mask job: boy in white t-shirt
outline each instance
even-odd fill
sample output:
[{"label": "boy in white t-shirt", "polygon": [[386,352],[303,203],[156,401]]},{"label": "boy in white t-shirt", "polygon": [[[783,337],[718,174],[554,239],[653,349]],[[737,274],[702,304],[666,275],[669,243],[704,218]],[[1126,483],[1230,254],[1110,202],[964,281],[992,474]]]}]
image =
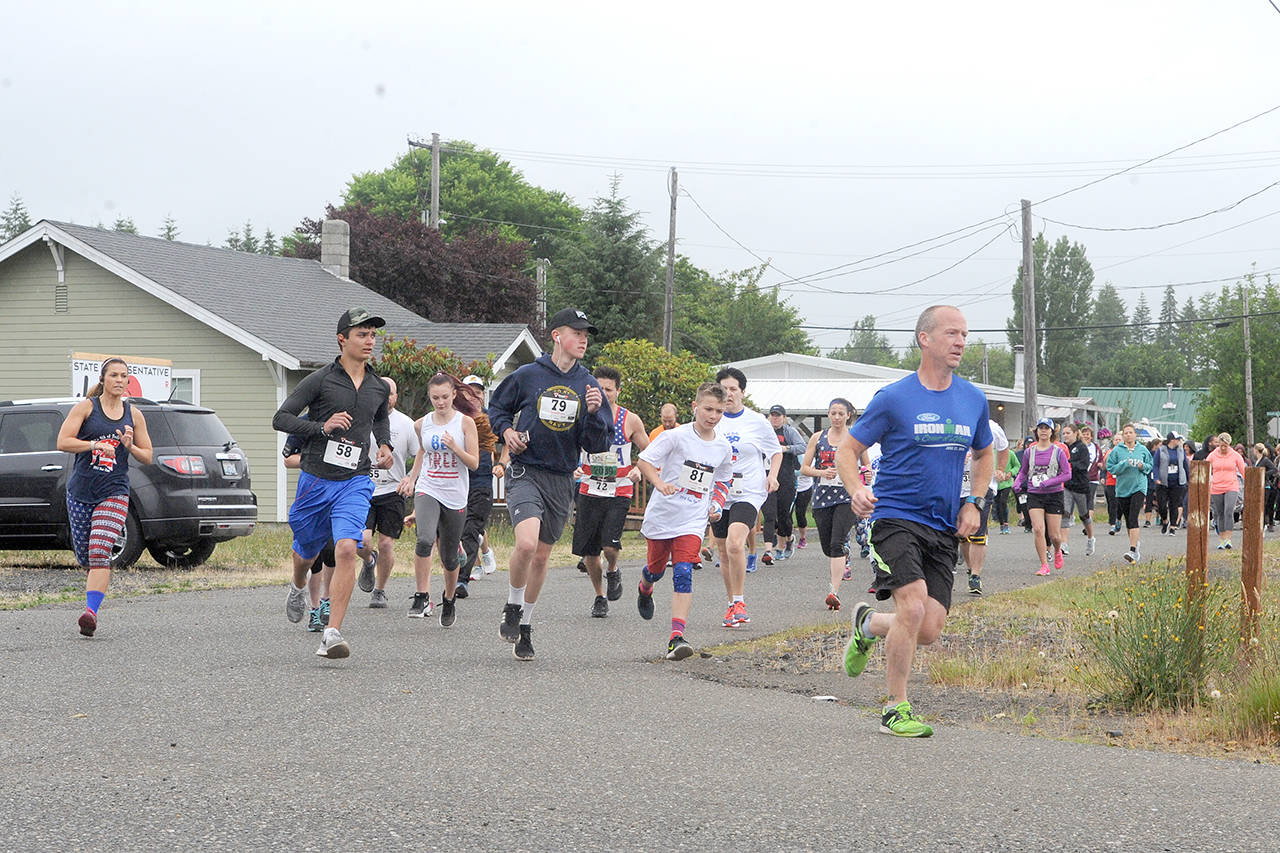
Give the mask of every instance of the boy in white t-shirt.
[{"label": "boy in white t-shirt", "polygon": [[648,621],[654,615],[653,586],[664,574],[669,558],[672,564],[673,584],[671,631],[666,653],[668,660],[681,660],[693,654],[693,648],[683,637],[691,606],[693,565],[699,560],[702,537],[708,519],[715,521],[720,517],[733,475],[733,446],[714,429],[725,412],[725,390],[717,383],[705,383],[699,388],[693,404],[693,422],[663,432],[637,457],[637,468],[655,488],[647,506],[640,533],[647,539],[647,562],[639,588],[637,604],[641,616]]}]

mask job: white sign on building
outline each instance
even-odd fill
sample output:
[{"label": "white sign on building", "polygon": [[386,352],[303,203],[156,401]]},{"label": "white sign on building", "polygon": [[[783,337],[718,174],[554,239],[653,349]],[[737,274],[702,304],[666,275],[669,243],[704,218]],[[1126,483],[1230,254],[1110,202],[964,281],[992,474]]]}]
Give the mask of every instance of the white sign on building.
[{"label": "white sign on building", "polygon": [[[172,364],[170,360],[121,355],[129,367],[129,385],[127,396],[145,398],[158,401],[167,401],[170,397]],[[71,356],[71,392],[73,397],[80,398],[87,396],[88,392],[99,380],[103,362],[114,356],[92,353],[74,352]]]}]

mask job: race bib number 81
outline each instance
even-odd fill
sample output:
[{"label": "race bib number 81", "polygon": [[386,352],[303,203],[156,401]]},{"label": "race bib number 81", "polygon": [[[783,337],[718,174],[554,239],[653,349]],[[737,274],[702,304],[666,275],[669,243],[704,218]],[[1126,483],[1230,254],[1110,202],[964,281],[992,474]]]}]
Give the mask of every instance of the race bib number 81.
[{"label": "race bib number 81", "polygon": [[713,473],[711,469],[686,460],[682,465],[677,485],[681,488],[704,496],[711,491],[713,484],[712,479]]}]

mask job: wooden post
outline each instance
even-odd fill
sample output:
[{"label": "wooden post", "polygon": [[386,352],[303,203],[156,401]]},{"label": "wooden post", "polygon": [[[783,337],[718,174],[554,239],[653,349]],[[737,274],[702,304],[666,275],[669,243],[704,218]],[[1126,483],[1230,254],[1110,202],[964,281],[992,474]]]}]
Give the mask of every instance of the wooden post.
[{"label": "wooden post", "polygon": [[1264,481],[1264,468],[1250,467],[1245,471],[1242,517],[1242,552],[1241,585],[1242,589],[1241,636],[1247,639],[1256,636],[1260,614],[1260,596],[1262,580],[1263,525],[1262,521],[1265,498]]},{"label": "wooden post", "polygon": [[1193,601],[1202,601],[1206,574],[1209,536],[1210,478],[1210,462],[1206,460],[1191,461],[1188,506],[1186,560],[1187,598],[1189,606]]}]

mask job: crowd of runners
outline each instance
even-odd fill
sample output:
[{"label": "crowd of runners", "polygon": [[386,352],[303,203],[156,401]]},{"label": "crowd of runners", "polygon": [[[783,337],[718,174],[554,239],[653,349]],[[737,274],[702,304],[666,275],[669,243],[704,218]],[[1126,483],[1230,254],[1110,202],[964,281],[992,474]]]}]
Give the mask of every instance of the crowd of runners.
[{"label": "crowd of runners", "polygon": [[[764,416],[744,405],[747,377],[727,366],[698,388],[692,400],[667,403],[654,430],[619,402],[624,378],[613,366],[588,371],[581,362],[595,328],[582,311],[562,309],[548,323],[553,350],[505,377],[484,406],[485,380],[438,373],[427,382],[430,410],[416,419],[397,410],[398,387],[369,366],[382,318],[355,307],[337,320],[338,357],[300,382],[274,415],[273,428],[286,434],[285,464],[300,471],[289,513],[293,568],[285,604],[286,618],[322,635],[317,656],[345,659],[352,651],[341,629],[357,584],[375,610],[386,608],[397,540],[413,525],[415,587],[407,613],[452,627],[469,584],[498,568],[485,530],[500,481],[514,539],[498,633],[520,661],[534,660],[533,619],[553,548],[574,516],[573,549],[594,590],[589,616],[602,619],[625,593],[619,561],[623,530],[638,489],[650,490],[639,531],[648,544],[634,595],[640,618],[654,619],[655,590],[669,572],[672,591],[665,657],[677,661],[694,653],[687,637],[695,572],[714,559],[725,588],[723,628],[747,625],[746,575],[765,566],[807,547],[810,512],[831,571],[823,605],[841,611],[841,589],[863,557],[869,559],[875,600],[893,600],[892,612],[854,605],[843,667],[850,676],[860,675],[876,640],[885,642],[887,700],[880,730],[899,736],[929,736],[933,730],[916,716],[907,697],[907,680],[917,648],[939,638],[950,608],[956,567],[967,567],[967,593],[980,596],[990,517],[1009,535],[1011,505],[1021,517],[1041,576],[1064,567],[1072,518],[1081,520],[1087,557],[1097,544],[1091,512],[1101,485],[1108,505],[1109,535],[1127,530],[1130,563],[1140,559],[1140,535],[1155,522],[1164,536],[1183,529],[1192,445],[1174,432],[1146,446],[1131,423],[1117,435],[1043,418],[1015,448],[989,413],[983,392],[954,373],[964,352],[968,326],[958,308],[935,305],[921,314],[916,329],[920,369],[878,391],[861,414],[843,397],[830,401],[827,426],[806,439],[776,404]],[[110,550],[128,509],[128,457],[147,463],[151,452],[144,419],[124,398],[128,365],[110,358],[94,391],[71,411],[59,435],[58,448],[77,454],[67,498],[77,556],[89,569],[81,633],[92,637],[108,582]],[[1268,530],[1274,521],[1278,470],[1265,446],[1251,447],[1249,463],[1222,433],[1199,452],[1211,462],[1213,511],[1223,549],[1229,548],[1236,498],[1245,465],[1266,467]],[[433,600],[432,569],[438,556],[444,585]]]}]

